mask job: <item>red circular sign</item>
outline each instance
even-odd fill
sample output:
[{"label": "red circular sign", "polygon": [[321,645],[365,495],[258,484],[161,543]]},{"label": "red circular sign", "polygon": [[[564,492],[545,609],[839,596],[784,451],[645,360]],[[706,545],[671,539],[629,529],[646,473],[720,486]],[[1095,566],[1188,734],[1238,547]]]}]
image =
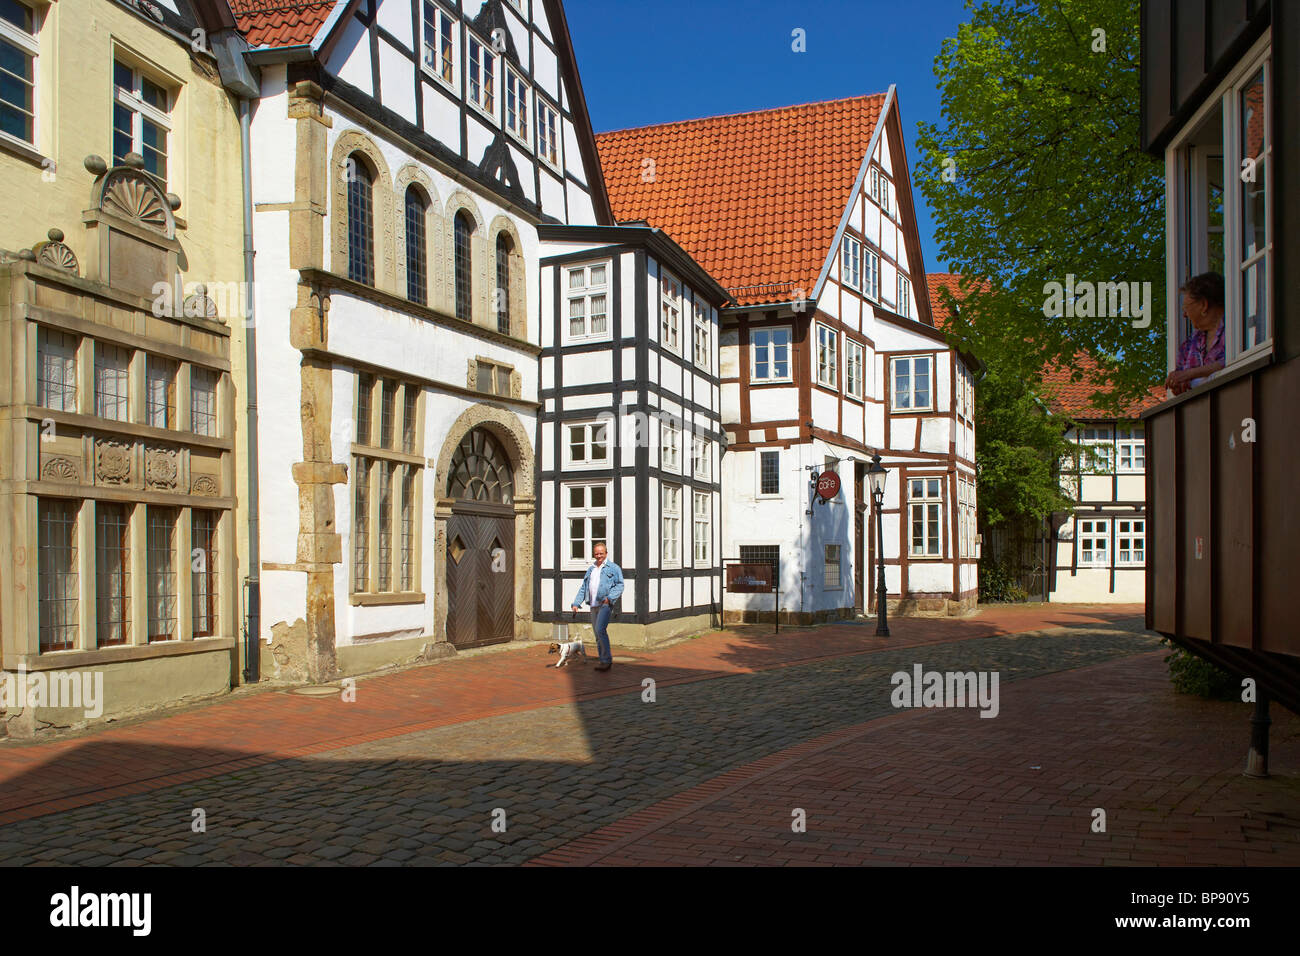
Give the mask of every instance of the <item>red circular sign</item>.
[{"label": "red circular sign", "polygon": [[832,471],[828,471],[821,474],[817,480],[816,489],[817,494],[824,500],[828,501],[835,497],[839,492],[841,484],[838,474]]}]

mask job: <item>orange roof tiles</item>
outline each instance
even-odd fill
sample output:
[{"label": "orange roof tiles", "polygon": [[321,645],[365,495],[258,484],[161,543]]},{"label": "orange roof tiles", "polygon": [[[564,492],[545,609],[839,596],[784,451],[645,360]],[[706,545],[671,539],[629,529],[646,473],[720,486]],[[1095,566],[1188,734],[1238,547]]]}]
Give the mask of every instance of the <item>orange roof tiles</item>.
[{"label": "orange roof tiles", "polygon": [[811,296],[886,100],[885,93],[844,99],[692,120],[597,134],[597,143],[614,216],[620,222],[644,221],[665,231],[743,305],[790,301],[799,289]]},{"label": "orange roof tiles", "polygon": [[240,31],[251,47],[284,47],[310,43],[340,0],[228,0]]},{"label": "orange roof tiles", "polygon": [[960,287],[961,275],[949,273],[926,273],[931,309],[935,327],[945,331],[953,317],[952,311],[944,301],[940,291],[946,289],[958,302],[963,298]]}]

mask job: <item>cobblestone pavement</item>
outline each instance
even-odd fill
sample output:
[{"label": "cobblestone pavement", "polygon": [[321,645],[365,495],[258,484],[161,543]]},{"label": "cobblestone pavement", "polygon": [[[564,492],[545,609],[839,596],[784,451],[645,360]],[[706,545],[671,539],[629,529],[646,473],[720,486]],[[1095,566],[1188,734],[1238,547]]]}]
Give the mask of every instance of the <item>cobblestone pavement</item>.
[{"label": "cobblestone pavement", "polygon": [[[899,786],[909,806],[919,807],[919,793],[936,802],[935,821],[963,830],[959,808],[974,792],[1022,817],[1017,840],[1055,814],[1052,793],[1039,793],[1006,772],[992,773],[969,754],[1016,752],[1015,736],[1040,727],[1033,758],[1044,763],[1073,746],[1070,766],[1080,792],[1120,780],[1104,763],[1090,769],[1079,761],[1078,742],[1104,718],[1078,689],[1059,699],[1050,675],[1071,669],[1084,688],[1100,673],[1099,692],[1137,668],[1146,696],[1172,697],[1167,683],[1151,685],[1152,664],[1160,668],[1155,636],[1112,625],[984,637],[859,653],[658,686],[654,703],[643,702],[639,685],[611,696],[565,702],[402,733],[49,814],[0,827],[0,862],[8,864],[308,864],[519,863],[543,856],[564,863],[565,854],[619,860],[600,849],[647,825],[645,814],[695,812],[700,821],[676,820],[678,844],[657,843],[639,862],[733,862],[738,835],[764,859],[790,839],[790,806],[810,805],[810,831],[828,833],[823,814],[830,805],[850,832],[871,822],[852,810]],[[1000,672],[1002,716],[988,721],[969,711],[898,711],[890,704],[890,675],[920,662],[927,670]],[[710,810],[708,796],[727,773],[784,785],[775,810],[757,822]],[[1195,730],[1156,741],[1138,719],[1105,726],[1163,754],[1163,776],[1197,744]],[[877,725],[902,739],[869,753],[836,753],[826,735],[875,741]],[[1194,716],[1230,725],[1238,757],[1246,742],[1243,704],[1231,712],[1194,710]],[[802,744],[820,763],[787,762],[789,772],[746,769]],[[94,748],[110,747],[116,761],[132,762],[132,744],[91,739],[80,741],[81,761],[94,766]],[[841,833],[822,862],[853,862],[857,842]],[[177,739],[170,753],[150,747],[152,761],[186,765],[187,747]],[[919,755],[928,755],[933,793],[918,787]],[[629,676],[657,674],[652,658],[620,667]],[[945,846],[946,830],[936,826],[933,844],[957,862],[970,857]],[[504,811],[506,833],[492,832],[493,811]],[[1178,793],[1158,788],[1147,796],[1156,805]],[[206,832],[191,832],[197,809],[204,813]],[[1296,727],[1279,720],[1274,729],[1296,734]],[[805,859],[788,851],[783,862]]]}]

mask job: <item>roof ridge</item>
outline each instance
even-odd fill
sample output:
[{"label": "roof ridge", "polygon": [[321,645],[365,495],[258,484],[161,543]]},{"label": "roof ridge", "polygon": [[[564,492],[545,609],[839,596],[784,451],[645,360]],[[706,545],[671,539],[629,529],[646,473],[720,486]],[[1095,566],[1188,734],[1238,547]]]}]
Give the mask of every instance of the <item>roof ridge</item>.
[{"label": "roof ridge", "polygon": [[820,100],[782,106],[711,115],[624,128],[596,133],[597,138],[618,134],[707,122],[722,119],[728,119],[765,114],[772,114],[788,111],[800,110],[815,106],[826,106],[857,101],[883,100],[888,93],[874,93],[826,100]]}]

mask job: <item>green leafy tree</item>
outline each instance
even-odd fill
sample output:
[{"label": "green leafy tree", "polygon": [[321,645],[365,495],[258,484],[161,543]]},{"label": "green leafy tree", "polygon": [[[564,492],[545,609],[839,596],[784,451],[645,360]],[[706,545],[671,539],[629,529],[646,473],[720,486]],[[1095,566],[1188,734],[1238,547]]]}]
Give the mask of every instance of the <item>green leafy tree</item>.
[{"label": "green leafy tree", "polygon": [[[1164,177],[1162,164],[1139,149],[1139,5],[1137,0],[995,0],[977,5],[968,0],[971,19],[944,43],[934,65],[942,100],[942,122],[919,125],[916,184],[934,213],[941,252],[954,271],[989,280],[966,295],[960,320],[950,329],[958,344],[991,364],[996,355],[1000,377],[1019,374],[1032,383],[1049,364],[1068,367],[1081,349],[1096,358],[1108,386],[1093,397],[1099,407],[1119,407],[1163,379],[1165,371]],[[1138,329],[1131,317],[1074,318],[1046,308],[1048,282],[1066,283],[1068,274],[1089,282],[1150,282],[1149,326]],[[1010,444],[1001,463],[988,463],[1000,476],[1033,470],[1027,458],[1011,454]]]}]

